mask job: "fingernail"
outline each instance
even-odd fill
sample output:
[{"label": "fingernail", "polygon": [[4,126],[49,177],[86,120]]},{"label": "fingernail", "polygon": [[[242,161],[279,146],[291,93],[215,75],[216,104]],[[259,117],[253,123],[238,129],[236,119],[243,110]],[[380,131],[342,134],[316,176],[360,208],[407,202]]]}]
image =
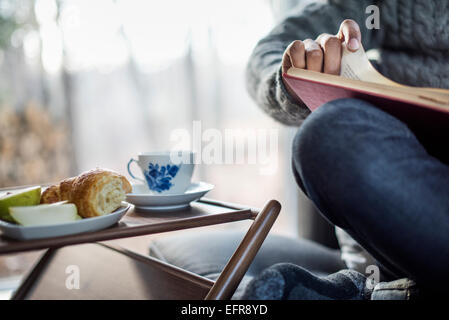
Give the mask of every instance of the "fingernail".
[{"label": "fingernail", "polygon": [[350,40],[348,44],[350,50],[357,51],[359,48],[360,47],[359,42],[357,39],[354,38]]}]

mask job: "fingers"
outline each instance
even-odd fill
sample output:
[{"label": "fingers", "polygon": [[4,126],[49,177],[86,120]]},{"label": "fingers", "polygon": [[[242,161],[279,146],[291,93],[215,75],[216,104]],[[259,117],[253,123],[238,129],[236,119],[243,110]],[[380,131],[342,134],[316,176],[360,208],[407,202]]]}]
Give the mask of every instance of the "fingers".
[{"label": "fingers", "polygon": [[318,42],[322,49],[324,54],[323,67],[323,72],[329,74],[339,75],[341,67],[342,47],[341,40],[336,36],[328,34],[322,34],[317,38],[316,42]]},{"label": "fingers", "polygon": [[304,43],[302,41],[296,40],[289,45],[284,53],[282,68],[284,73],[287,72],[290,67],[293,67],[302,69],[306,68],[305,51]]},{"label": "fingers", "polygon": [[336,75],[340,75],[342,54],[342,42],[344,42],[349,50],[353,52],[357,51],[361,46],[361,32],[358,24],[353,20],[348,19],[343,21],[337,35],[323,34],[319,36],[316,40],[307,39],[303,41],[296,40],[289,45],[284,53],[282,64],[282,72],[287,72],[289,68],[293,67],[302,69]]},{"label": "fingers", "polygon": [[320,46],[315,41],[310,39],[306,39],[305,41],[304,39],[304,43],[306,54],[306,58],[307,70],[313,71],[320,72],[322,71],[323,63],[323,51],[322,51]]},{"label": "fingers", "polygon": [[284,73],[287,72],[290,67],[292,67],[314,71],[321,72],[323,68],[323,51],[318,43],[310,39],[305,39],[307,40],[301,41],[297,40],[291,43],[288,47],[284,53],[282,65],[282,69]]},{"label": "fingers", "polygon": [[282,65],[282,69],[284,73],[288,71],[288,69],[292,67],[331,74],[338,75],[340,74],[341,65],[342,47],[341,40],[336,36],[328,34],[323,34],[318,37],[316,41],[309,39],[302,41],[296,40],[289,45],[284,53]]},{"label": "fingers", "polygon": [[353,52],[357,51],[360,48],[361,44],[361,32],[359,26],[354,20],[348,19],[343,21],[340,27],[340,29],[337,35],[342,41],[344,41],[348,49]]},{"label": "fingers", "polygon": [[287,50],[284,53],[282,61],[282,73],[287,73],[287,72],[292,66],[291,60],[289,54]]}]

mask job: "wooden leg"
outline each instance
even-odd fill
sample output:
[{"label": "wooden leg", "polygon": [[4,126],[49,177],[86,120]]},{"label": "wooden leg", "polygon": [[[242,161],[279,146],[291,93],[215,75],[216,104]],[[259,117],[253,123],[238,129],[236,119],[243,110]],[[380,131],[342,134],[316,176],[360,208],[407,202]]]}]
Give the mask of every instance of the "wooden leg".
[{"label": "wooden leg", "polygon": [[275,200],[270,200],[264,207],[257,216],[243,239],[239,246],[230,259],[220,275],[205,298],[207,300],[226,300],[231,298],[257,253],[275,221],[280,211],[281,207],[280,203]]},{"label": "wooden leg", "polygon": [[33,285],[45,268],[57,250],[57,248],[52,248],[47,250],[39,259],[34,265],[29,272],[24,278],[24,279],[19,287],[14,293],[11,298],[11,300],[23,300],[26,296],[29,290]]}]

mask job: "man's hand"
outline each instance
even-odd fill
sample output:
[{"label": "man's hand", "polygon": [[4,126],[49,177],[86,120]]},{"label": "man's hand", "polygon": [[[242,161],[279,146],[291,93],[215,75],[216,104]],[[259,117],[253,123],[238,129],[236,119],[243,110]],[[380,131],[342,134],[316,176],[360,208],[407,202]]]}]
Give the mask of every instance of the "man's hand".
[{"label": "man's hand", "polygon": [[342,43],[344,42],[349,50],[353,52],[357,51],[361,45],[361,33],[358,24],[352,20],[344,20],[341,25],[337,35],[322,34],[315,40],[307,39],[302,41],[300,40],[293,41],[287,48],[283,55],[282,70],[285,73],[291,67],[304,69],[336,75],[340,74],[342,51]]}]

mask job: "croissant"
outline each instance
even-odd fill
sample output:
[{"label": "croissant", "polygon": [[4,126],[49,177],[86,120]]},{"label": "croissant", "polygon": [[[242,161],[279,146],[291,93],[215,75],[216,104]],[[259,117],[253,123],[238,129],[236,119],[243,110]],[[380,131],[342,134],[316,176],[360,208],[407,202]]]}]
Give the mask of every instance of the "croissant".
[{"label": "croissant", "polygon": [[49,187],[42,193],[40,201],[41,204],[45,204],[54,203],[60,201],[60,189],[59,185],[53,185]]},{"label": "croissant", "polygon": [[70,197],[72,189],[72,185],[74,181],[75,181],[77,177],[73,177],[62,180],[59,184],[50,186],[42,193],[40,203],[45,204],[53,203],[66,200],[70,202]]},{"label": "croissant", "polygon": [[60,201],[66,200],[70,202],[71,202],[71,194],[74,181],[78,178],[76,177],[70,177],[72,178],[68,178],[61,181],[59,185],[59,189]]},{"label": "croissant", "polygon": [[81,174],[81,175],[63,180],[60,184],[51,186],[45,190],[41,197],[41,203],[51,203],[66,200],[76,205],[79,215],[85,218],[104,215],[112,212],[120,207],[122,201],[126,199],[126,194],[131,192],[132,188],[128,180],[123,176],[115,172],[103,169],[96,169]]}]

